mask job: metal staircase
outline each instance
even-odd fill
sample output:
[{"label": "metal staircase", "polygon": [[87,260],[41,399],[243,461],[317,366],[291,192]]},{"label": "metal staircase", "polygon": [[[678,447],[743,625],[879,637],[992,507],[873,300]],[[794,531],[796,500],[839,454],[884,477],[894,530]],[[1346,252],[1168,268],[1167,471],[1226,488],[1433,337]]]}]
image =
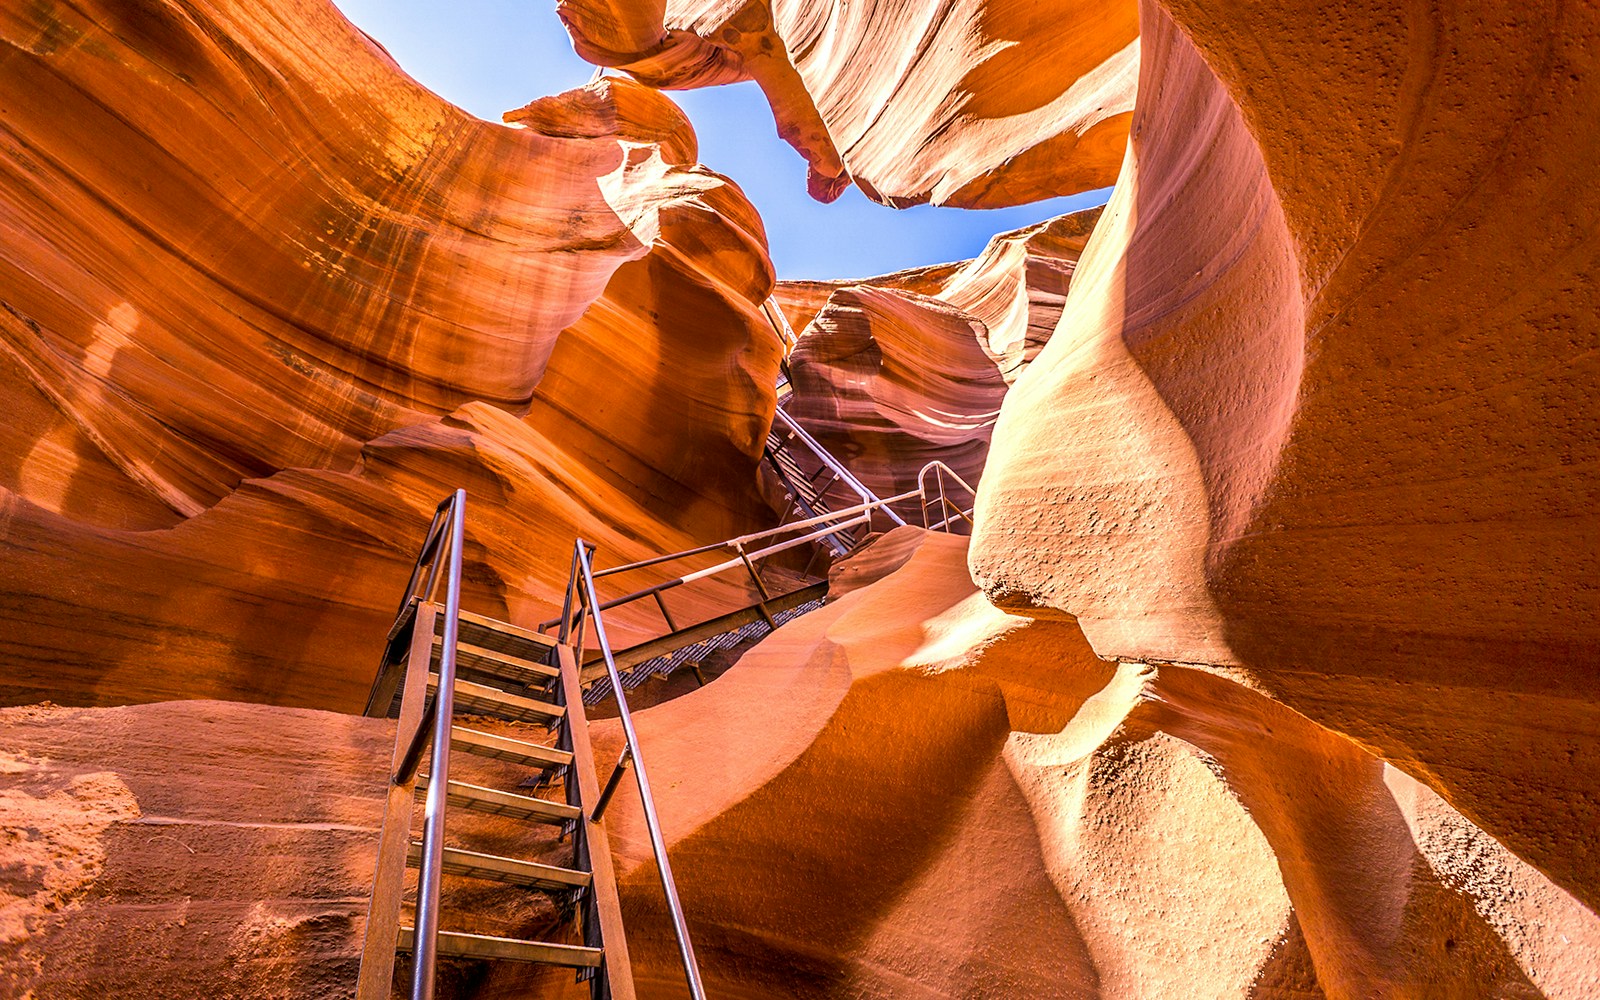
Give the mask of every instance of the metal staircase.
[{"label": "metal staircase", "polygon": [[[461,578],[466,495],[460,490],[439,504],[389,634],[365,714],[399,719],[356,1000],[389,1000],[397,954],[412,954],[411,1000],[432,1000],[439,957],[536,963],[572,968],[595,1000],[632,1000],[635,993],[603,814],[627,770],[633,770],[691,995],[705,997],[625,691],[640,681],[715,646],[770,631],[785,619],[821,604],[826,580],[775,594],[760,563],[788,549],[824,543],[889,512],[889,505],[920,499],[925,527],[944,530],[971,513],[947,498],[945,480],[972,489],[938,462],[923,468],[917,490],[824,513],[722,542],[596,572],[593,545],[577,540],[562,613],[534,631],[461,609]],[[497,881],[555,896],[571,906],[570,940],[538,940],[449,929],[439,901],[443,877]],[[571,861],[561,866],[445,845],[447,807],[496,815],[528,823],[528,844],[540,835],[571,841]],[[756,595],[751,604],[685,627],[677,621],[666,602],[666,592],[726,572],[746,573]],[[602,789],[590,745],[585,712],[586,686],[591,700],[613,694],[625,740],[621,755]],[[452,778],[451,759],[456,752],[509,762],[530,769],[519,789],[560,789],[558,799],[487,787]],[[605,631],[604,612],[643,599],[655,602],[668,630],[661,636],[615,652]],[[603,603],[595,580],[721,552],[731,557]],[[460,724],[458,713],[485,716],[539,729],[550,740],[521,739]],[[403,923],[407,869],[418,869],[413,925]],[[413,835],[417,800],[424,804],[420,839]],[[594,649],[585,653],[591,625]],[[442,582],[444,601],[434,599]]]},{"label": "metal staircase", "polygon": [[[397,953],[412,953],[411,998],[432,1000],[440,956],[571,967],[596,1000],[631,1000],[635,996],[611,856],[601,818],[623,770],[619,768],[601,792],[589,741],[579,671],[586,617],[595,606],[590,550],[579,543],[558,636],[554,639],[460,608],[465,492],[458,491],[439,505],[390,633],[365,713],[398,718],[396,744],[357,990],[357,1000],[389,1000]],[[439,887],[444,876],[499,882],[553,895],[571,905],[574,941],[534,940],[445,929]],[[544,836],[571,841],[571,863],[558,865],[445,846],[446,807],[493,814],[529,824],[528,843]],[[704,998],[625,698],[620,698],[627,760],[633,763],[693,997]],[[472,784],[450,777],[453,753],[473,754],[528,767],[533,788],[560,787],[562,797],[553,799]],[[554,737],[551,745],[473,729],[457,722],[458,712],[538,726]],[[402,924],[407,868],[418,869],[414,926]],[[424,803],[421,838],[412,837],[416,799]],[[602,654],[610,656],[601,619],[592,617]],[[444,603],[433,600],[441,578],[446,586]]]}]

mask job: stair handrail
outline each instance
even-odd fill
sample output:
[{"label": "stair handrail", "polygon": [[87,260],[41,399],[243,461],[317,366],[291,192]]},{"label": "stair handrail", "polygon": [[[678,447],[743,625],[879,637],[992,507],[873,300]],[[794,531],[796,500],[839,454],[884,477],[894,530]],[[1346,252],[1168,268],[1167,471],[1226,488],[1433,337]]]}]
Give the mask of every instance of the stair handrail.
[{"label": "stair handrail", "polygon": [[[819,540],[843,528],[870,523],[872,514],[893,504],[918,499],[922,501],[924,528],[949,531],[951,524],[961,519],[971,522],[971,508],[964,509],[948,499],[943,477],[947,476],[975,497],[976,489],[946,464],[936,460],[926,464],[918,473],[918,488],[886,498],[876,498],[857,505],[798,521],[673,553],[637,561],[592,572],[595,579],[659,565],[685,558],[717,551],[733,551],[734,556],[716,564],[632,592],[599,604],[600,610],[605,611],[646,598],[655,598],[660,605],[662,592],[725,572],[742,568],[750,570],[749,564],[782,551]],[[754,550],[749,548],[752,544],[806,528],[814,529],[802,535]],[[942,503],[941,514],[955,510],[936,523],[929,524],[928,511],[936,503]],[[543,632],[559,624],[563,619],[558,617],[541,622],[536,629]],[[931,474],[936,475],[935,490],[929,491],[926,479]],[[672,631],[678,631],[663,605],[663,615]]]},{"label": "stair handrail", "polygon": [[[803,442],[820,462],[829,469],[864,502],[876,502],[880,499],[858,479],[791,416],[780,406],[775,411],[775,421],[781,422],[792,435]],[[908,523],[888,506],[882,506],[881,511],[898,525],[903,526]]]},{"label": "stair handrail", "polygon": [[584,620],[592,619],[597,643],[615,694],[619,719],[624,735],[624,748],[603,792],[589,818],[596,823],[600,821],[627,765],[631,761],[640,795],[646,823],[677,940],[690,992],[694,1000],[707,1000],[670,863],[644,761],[625,692],[604,625],[601,605],[596,592],[592,556],[595,546],[580,538],[575,542],[572,568],[560,622],[559,642],[574,647],[575,663],[583,664]]},{"label": "stair handrail", "polygon": [[[961,506],[948,499],[945,488],[945,477],[948,476],[976,500],[976,489],[950,467],[940,460],[934,460],[925,464],[918,474],[918,491],[922,497],[922,512],[924,528],[928,530],[944,529],[948,531],[949,525],[959,518],[973,524],[973,507],[963,510]],[[945,518],[936,524],[929,524],[928,513],[931,504],[925,478],[931,473],[935,474],[940,512]],[[945,513],[951,510],[955,513]]]},{"label": "stair handrail", "polygon": [[[392,648],[415,600],[432,601],[443,565],[446,594],[438,685],[432,702],[427,703],[391,781],[396,785],[410,781],[430,743],[432,747],[424,819],[413,950],[412,1000],[430,1000],[434,997],[439,926],[439,902],[444,842],[444,827],[460,614],[466,492],[459,488],[438,505],[389,639]],[[426,586],[418,593],[417,584],[425,563],[428,567]],[[414,663],[408,669],[427,669]]]},{"label": "stair handrail", "polygon": [[[878,499],[801,521],[792,522],[770,529],[594,572],[595,579],[721,550],[734,551],[736,555],[722,562],[599,604],[602,611],[648,597],[657,597],[661,592],[734,569],[743,568],[750,570],[750,564],[779,552],[815,541],[843,528],[870,523],[871,514],[889,504],[917,498],[918,490],[885,499]],[[752,551],[748,545],[804,528],[816,529],[800,536]],[[562,617],[541,621],[536,630],[543,632],[561,623]],[[662,608],[670,626],[674,624]]]}]

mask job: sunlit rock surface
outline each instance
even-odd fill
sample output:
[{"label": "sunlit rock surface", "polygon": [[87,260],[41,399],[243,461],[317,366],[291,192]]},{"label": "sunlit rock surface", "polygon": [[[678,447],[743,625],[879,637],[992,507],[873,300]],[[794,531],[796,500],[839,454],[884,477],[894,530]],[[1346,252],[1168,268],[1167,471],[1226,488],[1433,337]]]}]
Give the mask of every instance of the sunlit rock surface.
[{"label": "sunlit rock surface", "polygon": [[[1197,997],[1589,997],[1600,985],[1600,917],[1419,784],[1342,737],[1257,692],[1200,669],[1099,661],[1072,619],[1036,619],[996,610],[969,579],[964,539],[903,527],[842,566],[851,581],[827,607],[786,625],[712,685],[640,715],[652,773],[676,776],[657,796],[700,958],[715,996],[967,996],[1190,1000]],[[653,996],[683,988],[638,808],[619,798],[612,841],[632,868],[625,880],[631,951]]]},{"label": "sunlit rock surface", "polygon": [[[1265,4],[1142,3],[1139,101],[1116,191],[1080,261],[1056,332],[1005,398],[989,451],[970,566],[986,595],[1006,609],[1042,618],[1073,617],[1099,656],[1194,667],[1228,679],[1374,751],[1592,908],[1600,898],[1600,525],[1597,521],[1597,223],[1600,199],[1590,168],[1600,141],[1593,39],[1600,35],[1600,12],[1588,5],[1454,3],[1404,10],[1376,2]],[[787,57],[817,108],[831,106],[831,79],[865,79],[938,57],[927,32],[905,31],[880,45],[789,47]],[[1329,994],[1356,995],[1386,972],[1318,966]],[[927,136],[908,129],[891,170],[915,171]],[[1005,102],[1027,76],[1016,72],[971,94]],[[939,135],[946,144],[996,135],[962,119]],[[1035,61],[1036,78],[1071,86],[1071,67]],[[1083,13],[1060,3],[1061,34],[1072,34]],[[907,278],[915,292],[944,278],[935,268]],[[942,315],[922,318],[932,343],[946,335]],[[811,63],[844,67],[832,76],[806,76]],[[1032,147],[1018,140],[999,152],[1024,158]],[[811,294],[791,312],[823,310]]]},{"label": "sunlit rock surface", "polygon": [[557,5],[580,54],[600,65],[622,68],[652,86],[684,89],[753,79],[761,86],[773,109],[779,133],[808,160],[811,194],[829,202],[854,181],[869,198],[898,207],[921,203],[992,208],[1107,186],[1116,176],[1132,112],[1139,57],[1137,6],[1128,0],[1062,0],[1050,4],[1013,0],[984,0],[846,3],[841,0],[762,0],[724,5],[696,1],[615,3],[562,0]]},{"label": "sunlit rock surface", "polygon": [[[1080,262],[1059,329],[1009,395],[994,434],[971,565],[987,592],[1004,606],[1037,614],[1073,613],[1100,655],[1214,665],[1317,722],[1374,748],[1592,906],[1600,901],[1600,530],[1594,500],[1600,444],[1594,403],[1599,199],[1587,164],[1600,143],[1592,49],[1600,13],[1589,7],[1450,8],[1400,15],[1378,5],[1346,4],[1329,24],[1323,7],[1145,6],[1142,96],[1122,180]],[[1330,47],[1329,27],[1362,45]]]},{"label": "sunlit rock surface", "polygon": [[197,700],[111,709],[15,708],[0,711],[0,997],[131,999],[154,996],[315,1000],[350,995],[357,969],[383,806],[384,779],[393,743],[393,722],[332,713]]},{"label": "sunlit rock surface", "polygon": [[[852,281],[779,282],[777,296],[792,326],[802,331],[789,363],[793,393],[785,409],[878,496],[895,496],[917,487],[917,473],[928,461],[942,461],[969,483],[979,483],[996,417],[1007,389],[1038,352],[1058,320],[1077,259],[1100,213],[1090,210],[997,236],[974,260]],[[914,502],[902,510],[907,518],[921,517]],[[858,501],[840,492],[833,498],[841,506]],[[970,507],[971,496],[961,491],[955,499]]]},{"label": "sunlit rock surface", "polygon": [[513,112],[523,129],[477,121],[422,88],[329,5],[308,0],[266,7],[221,1],[204,5],[32,4],[0,11],[0,333],[0,583],[0,700],[100,704],[174,697],[225,697],[357,710],[432,505],[458,486],[468,490],[468,605],[530,624],[545,616],[564,583],[574,536],[592,536],[607,562],[656,553],[762,526],[772,515],[758,492],[755,465],[774,402],[779,346],[757,308],[773,284],[760,220],[738,190],[696,164],[695,140],[682,114],[661,95],[626,81],[605,81]]},{"label": "sunlit rock surface", "polygon": [[[780,629],[713,684],[638,716],[685,903],[713,996],[1039,996],[1125,998],[1593,997],[1600,992],[1600,733],[1595,300],[1600,11],[1584,5],[1172,2],[1131,7],[786,5],[703,10],[625,3],[563,6],[583,53],[663,86],[759,79],[826,198],[852,176],[881,201],[995,204],[1081,188],[1123,156],[1118,190],[1067,274],[1026,234],[979,259],[861,283],[786,289],[819,423],[858,428],[892,484],[925,454],[910,413],[1001,411],[934,443],[966,461],[988,437],[974,541],[899,531],[838,569],[833,603]],[[693,165],[693,139],[659,95],[616,81],[518,109],[521,132],[473,121],[429,95],[325,7],[45,5],[0,14],[0,351],[4,698],[99,702],[207,695],[355,708],[422,520],[449,487],[470,490],[470,603],[527,623],[547,614],[577,532],[623,559],[723,536],[767,517],[752,469],[772,406],[778,349],[754,307],[773,286],[755,215],[730,186]],[[162,932],[207,894],[159,835],[126,855],[111,849],[168,792],[203,802],[237,770],[169,776],[195,759],[106,738],[97,719],[138,718],[141,741],[199,717],[147,705],[33,721],[7,716],[0,804],[7,814],[0,939],[30,976],[92,932],[114,955],[127,925],[104,900],[122,890]],[[680,995],[680,974],[636,801],[624,794],[609,815],[645,995]],[[347,971],[358,865],[263,867],[334,916],[249,968],[268,973],[310,954]],[[539,994],[530,971],[497,969],[480,995]],[[462,895],[454,911],[483,929],[514,902]],[[224,996],[233,971],[209,949],[193,983]],[[268,941],[284,925],[235,914],[222,922]],[[275,802],[256,819],[290,833],[301,816]],[[261,785],[247,746],[218,751]],[[618,732],[600,724],[598,759],[616,759]],[[252,843],[230,828],[215,841],[235,858]],[[1129,124],[1136,43],[1141,104]]]}]

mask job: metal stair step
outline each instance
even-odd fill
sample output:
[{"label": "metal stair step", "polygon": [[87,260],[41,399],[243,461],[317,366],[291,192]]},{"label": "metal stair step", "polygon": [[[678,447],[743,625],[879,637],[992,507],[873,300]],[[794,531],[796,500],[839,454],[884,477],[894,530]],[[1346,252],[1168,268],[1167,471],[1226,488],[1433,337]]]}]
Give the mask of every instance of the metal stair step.
[{"label": "metal stair step", "polygon": [[[444,931],[438,933],[438,954],[445,956],[493,960],[502,960],[555,965],[576,968],[597,968],[603,962],[603,951],[598,948]],[[396,950],[410,953],[414,948],[414,927],[400,927]]]},{"label": "metal stair step", "polygon": [[[523,685],[543,685],[560,674],[558,669],[545,662],[529,660],[499,651],[478,646],[458,640],[457,649],[457,660],[458,668],[492,676]],[[435,635],[432,662],[437,663],[442,652],[442,637]]]},{"label": "metal stair step", "polygon": [[[493,651],[509,654],[520,659],[536,662],[544,661],[555,644],[554,638],[492,618],[464,610],[459,615],[458,641]],[[444,617],[441,613],[436,622],[436,636],[442,634]]]},{"label": "metal stair step", "polygon": [[[592,879],[588,872],[460,849],[444,847],[441,870],[449,874],[553,890],[570,890],[589,886]],[[409,867],[420,867],[423,844],[413,841],[408,850],[407,861]]]},{"label": "metal stair step", "polygon": [[454,725],[452,729],[452,747],[480,756],[510,761],[540,768],[563,767],[572,763],[572,753],[557,749]]},{"label": "metal stair step", "polygon": [[[456,710],[517,721],[554,724],[566,714],[562,706],[513,694],[494,687],[458,679],[455,685],[454,703]],[[438,686],[438,674],[429,672],[426,691],[431,695],[436,693]]]},{"label": "metal stair step", "polygon": [[[562,824],[580,817],[582,813],[578,807],[562,802],[555,802],[450,780],[447,784],[446,802],[450,806],[470,809],[474,811],[545,823]],[[426,777],[419,777],[416,787],[417,797],[422,798],[426,794],[428,783]]]}]

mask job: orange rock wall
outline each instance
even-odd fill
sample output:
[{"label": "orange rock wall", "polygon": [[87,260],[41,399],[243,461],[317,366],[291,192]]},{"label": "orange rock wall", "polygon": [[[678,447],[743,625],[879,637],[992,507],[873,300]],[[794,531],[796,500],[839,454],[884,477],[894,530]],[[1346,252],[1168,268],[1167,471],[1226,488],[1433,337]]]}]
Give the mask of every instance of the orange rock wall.
[{"label": "orange rock wall", "polygon": [[393,722],[328,713],[202,701],[97,710],[35,707],[0,710],[0,858],[0,995],[7,998],[201,996],[230,1000],[271,996],[288,1000],[324,1000],[353,993],[382,816],[384,777],[394,739]]},{"label": "orange rock wall", "polygon": [[810,193],[829,202],[853,182],[870,198],[897,207],[921,203],[990,208],[1106,186],[1115,178],[1133,104],[1139,50],[1137,9],[1134,3],[1067,0],[1048,6],[1012,1],[933,3],[770,0],[718,6],[698,0],[665,3],[597,3],[563,0],[557,5],[580,54],[600,65],[617,67],[656,87],[686,88],[755,80],[769,98],[780,134],[808,160]]},{"label": "orange rock wall", "polygon": [[[1203,997],[1583,998],[1600,989],[1600,917],[1415,780],[1279,702],[1202,669],[1100,661],[1074,621],[1010,615],[991,606],[968,577],[965,539],[898,528],[841,566],[835,601],[779,629],[712,685],[641,714],[638,723],[697,950],[713,996],[900,998],[916,995],[1181,1000]],[[634,795],[612,806],[613,843],[625,860],[630,948],[651,996],[680,996],[682,978]],[[599,740],[616,741],[615,723],[602,723]]]},{"label": "orange rock wall", "polygon": [[[977,484],[984,468],[991,432],[1007,389],[1038,352],[1058,321],[1076,262],[1100,212],[1090,210],[996,236],[977,259],[853,281],[779,282],[777,296],[792,324],[803,330],[789,360],[793,394],[785,409],[880,497],[915,490],[918,471],[929,461],[941,460],[969,483]],[[901,510],[908,519],[921,520],[915,502]],[[968,507],[973,499],[962,491],[954,500]],[[858,501],[841,493],[834,498],[842,506]]]},{"label": "orange rock wall", "polygon": [[202,695],[356,709],[433,504],[457,486],[468,489],[468,600],[479,610],[537,622],[564,583],[574,535],[593,536],[607,561],[671,550],[768,523],[754,468],[771,411],[779,348],[757,307],[773,283],[760,221],[737,189],[700,167],[688,122],[664,97],[632,83],[611,80],[516,111],[521,129],[478,122],[420,87],[328,4],[309,0],[263,7],[220,0],[200,6],[35,3],[0,14],[0,398],[11,417],[0,428],[0,659],[0,701],[98,704]]},{"label": "orange rock wall", "polygon": [[[1041,618],[1073,617],[1098,656],[1196,667],[1238,683],[1379,754],[1591,907],[1600,904],[1595,775],[1600,773],[1600,541],[1595,485],[1600,446],[1595,402],[1599,201],[1590,166],[1600,145],[1594,54],[1600,15],[1591,5],[1455,2],[1410,8],[1369,3],[1142,2],[1138,101],[1115,194],[1084,251],[1054,335],[1006,396],[992,437],[969,568],[1000,607]],[[923,174],[930,136],[896,117],[902,101],[939,100],[940,88],[905,87],[875,104],[873,82],[946,58],[938,17],[907,31],[908,6],[882,16],[900,30],[876,45],[835,44],[853,19],[822,2],[772,17],[788,59],[850,172],[892,204],[908,190],[947,191]],[[957,101],[1005,103],[1031,88],[1059,92],[1083,76],[1071,60],[1025,60],[1002,78],[974,70]],[[982,139],[987,153],[1027,159],[1038,136],[992,132],[981,118],[957,118],[938,138],[951,148]],[[949,318],[937,308],[917,315],[895,303],[904,341],[949,342]],[[829,111],[862,104],[903,126],[871,135],[835,126]],[[713,21],[674,20],[658,52],[682,43],[715,47]],[[1353,996],[1388,974],[1375,966],[1326,973],[1332,992]],[[1093,17],[1066,1],[1035,10],[1069,37]],[[811,285],[790,299],[791,315],[825,317]],[[918,295],[947,277],[936,268],[901,277]],[[850,295],[846,314],[864,316],[881,295]],[[1072,191],[1018,182],[1009,198]],[[813,155],[813,186],[829,189],[827,159]],[[774,98],[781,129],[799,100]],[[668,86],[709,82],[665,74]],[[1009,196],[997,179],[984,198]],[[993,24],[1013,9],[996,2]]]},{"label": "orange rock wall", "polygon": [[[1592,472],[1600,453],[1592,400],[1597,255],[1589,245],[1600,211],[1585,165],[1600,139],[1593,115],[1591,39],[1600,19],[1590,8],[1493,10],[1466,4],[1400,14],[1376,4],[1300,8],[1144,6],[1142,98],[1119,187],[1082,259],[1058,331],[1009,396],[994,435],[971,569],[994,600],[1034,614],[1073,613],[1100,655],[1212,665],[1386,756],[1591,905],[1600,902],[1594,775],[1600,772],[1600,563]],[[1329,46],[1330,30],[1361,45]]]}]

